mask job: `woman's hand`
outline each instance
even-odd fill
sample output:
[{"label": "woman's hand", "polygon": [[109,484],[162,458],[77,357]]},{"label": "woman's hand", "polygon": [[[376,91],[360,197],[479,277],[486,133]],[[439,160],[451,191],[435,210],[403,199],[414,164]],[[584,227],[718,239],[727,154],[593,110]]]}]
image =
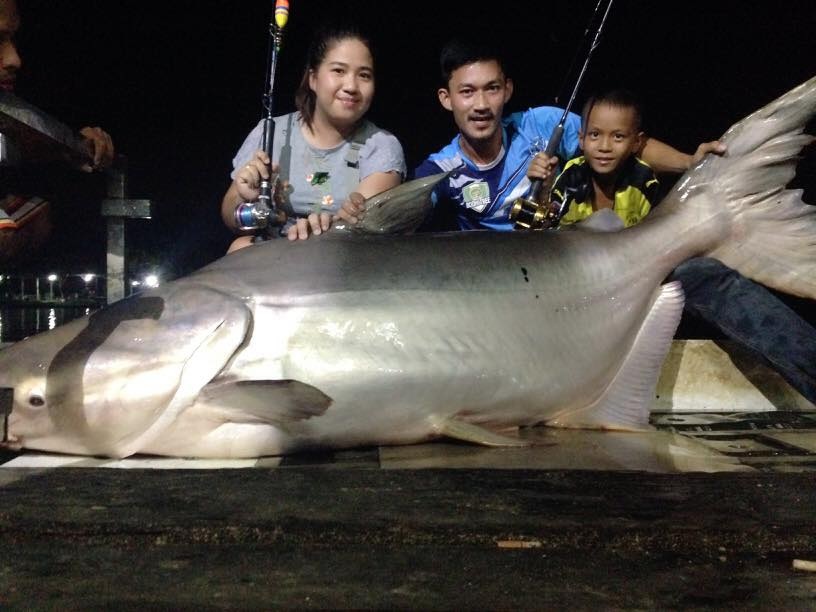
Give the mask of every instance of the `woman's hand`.
[{"label": "woman's hand", "polygon": [[334,217],[333,221],[341,220],[353,225],[357,224],[362,218],[365,211],[365,199],[363,195],[353,191],[346,199],[343,204]]},{"label": "woman's hand", "polygon": [[238,171],[235,176],[235,182],[237,193],[241,202],[255,202],[260,194],[260,184],[262,180],[269,180],[272,173],[277,173],[279,168],[277,164],[272,165],[270,174],[270,160],[268,155],[262,150],[258,150],[247,164]]},{"label": "woman's hand", "polygon": [[290,227],[287,231],[287,238],[291,241],[302,240],[306,240],[310,234],[319,235],[331,228],[332,218],[329,213],[312,213],[306,218],[301,218],[297,219],[296,224]]}]

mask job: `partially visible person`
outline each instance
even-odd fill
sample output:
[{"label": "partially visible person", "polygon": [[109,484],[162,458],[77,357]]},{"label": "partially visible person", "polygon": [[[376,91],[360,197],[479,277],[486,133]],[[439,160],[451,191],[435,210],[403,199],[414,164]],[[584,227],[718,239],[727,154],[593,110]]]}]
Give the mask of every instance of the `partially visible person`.
[{"label": "partially visible person", "polygon": [[[516,198],[529,195],[531,178],[541,178],[549,189],[559,164],[575,156],[579,145],[580,118],[572,113],[568,115],[562,139],[555,156],[548,159],[543,153],[550,135],[564,111],[553,107],[538,107],[503,118],[504,108],[514,92],[513,80],[507,75],[500,52],[488,43],[453,40],[444,47],[440,56],[442,84],[438,91],[439,104],[451,112],[458,131],[451,143],[422,162],[414,173],[415,179],[455,169],[451,177],[438,185],[434,193],[434,214],[441,222],[430,221],[430,229],[455,229],[441,226],[453,217],[456,229],[484,229],[506,231],[514,229],[508,213]],[[678,172],[686,170],[692,162],[709,152],[723,150],[718,142],[701,144],[694,156],[685,154],[652,138],[645,138],[641,156],[659,172]],[[343,209],[340,216],[351,223],[355,223],[361,207],[350,205]]]},{"label": "partially visible person", "polygon": [[[51,230],[50,214],[47,202],[39,198],[0,193],[0,264],[5,264],[28,256],[47,240]],[[15,0],[0,0],[0,90],[14,92],[18,73],[22,66],[22,61],[15,43],[15,37],[20,25],[20,19]],[[80,169],[89,172],[109,166],[114,159],[114,147],[110,136],[98,127],[85,127],[78,132],[83,138],[91,161]]]},{"label": "partially visible person", "polygon": [[[275,118],[272,161],[261,148],[263,120],[249,134],[233,160],[232,182],[223,198],[221,210],[224,223],[232,230],[246,234],[236,239],[230,247],[229,252],[249,245],[254,240],[285,234],[290,240],[305,239],[311,232],[318,234],[328,229],[333,215],[352,192],[369,197],[398,185],[405,176],[406,168],[402,147],[396,137],[364,118],[373,100],[375,88],[375,67],[370,42],[351,27],[321,30],[309,47],[306,67],[295,97],[297,112]],[[238,230],[235,209],[243,203],[258,200],[261,179],[270,178],[270,171],[280,178],[275,190],[275,203],[290,217],[283,228],[273,227],[262,233]]]},{"label": "partially visible person", "polygon": [[[694,318],[704,321],[726,337],[738,343],[760,361],[768,364],[807,399],[816,404],[816,330],[769,290],[713,258],[693,258],[677,267],[668,280],[681,280],[685,297],[685,311]],[[636,224],[647,216],[656,202],[657,180],[650,167],[637,157],[641,138],[641,107],[632,93],[618,90],[590,97],[583,109],[580,139],[583,155],[569,161],[553,186],[551,197],[568,208],[561,222],[567,225],[587,218],[600,209],[612,209],[626,228]]]}]

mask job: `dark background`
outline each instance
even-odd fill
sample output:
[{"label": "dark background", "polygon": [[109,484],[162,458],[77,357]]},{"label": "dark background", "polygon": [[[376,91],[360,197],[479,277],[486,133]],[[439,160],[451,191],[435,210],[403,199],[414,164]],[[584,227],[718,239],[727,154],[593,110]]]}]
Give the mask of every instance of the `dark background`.
[{"label": "dark background", "polygon": [[[23,21],[18,40],[24,64],[16,93],[70,126],[100,125],[113,136],[118,152],[127,156],[130,169],[130,195],[154,200],[154,219],[129,224],[135,266],[161,265],[167,277],[183,274],[221,256],[231,239],[217,215],[221,198],[228,185],[232,157],[249,129],[261,118],[271,0],[73,0],[18,0]],[[682,150],[691,152],[699,142],[716,138],[734,122],[816,73],[816,4],[810,0],[742,2],[718,1],[656,2],[617,0],[578,98],[579,105],[587,92],[610,84],[636,89],[645,101],[647,131]],[[450,117],[437,103],[438,52],[445,39],[458,34],[491,35],[503,42],[517,89],[508,111],[549,103],[559,94],[563,103],[571,87],[564,82],[595,2],[396,2],[380,0],[293,0],[276,81],[276,115],[293,110],[293,92],[302,71],[306,45],[316,24],[337,16],[354,19],[374,36],[378,89],[370,118],[401,138],[410,167],[451,139],[456,130]],[[41,267],[56,262],[76,273],[91,264],[101,273],[104,263],[104,222],[98,214],[98,203],[72,196],[60,207],[54,240],[30,266]],[[815,202],[816,155],[812,150],[799,168],[798,184],[806,187],[806,201]],[[72,190],[95,189],[99,178],[72,175]]]}]

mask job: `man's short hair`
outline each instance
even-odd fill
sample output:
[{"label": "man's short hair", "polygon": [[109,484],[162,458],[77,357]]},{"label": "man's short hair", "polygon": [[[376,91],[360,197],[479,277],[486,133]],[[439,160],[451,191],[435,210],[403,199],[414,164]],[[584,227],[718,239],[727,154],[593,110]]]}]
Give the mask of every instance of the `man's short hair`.
[{"label": "man's short hair", "polygon": [[506,63],[498,49],[490,40],[473,40],[453,39],[444,46],[440,53],[440,63],[442,86],[447,87],[453,72],[463,66],[482,61],[496,61],[504,74],[506,75]]},{"label": "man's short hair", "polygon": [[640,131],[642,126],[642,106],[639,99],[632,91],[625,89],[611,89],[589,97],[583,108],[581,117],[582,121],[582,129],[586,129],[589,116],[593,108],[597,105],[604,104],[615,107],[622,108],[629,108],[633,110],[636,131]]}]

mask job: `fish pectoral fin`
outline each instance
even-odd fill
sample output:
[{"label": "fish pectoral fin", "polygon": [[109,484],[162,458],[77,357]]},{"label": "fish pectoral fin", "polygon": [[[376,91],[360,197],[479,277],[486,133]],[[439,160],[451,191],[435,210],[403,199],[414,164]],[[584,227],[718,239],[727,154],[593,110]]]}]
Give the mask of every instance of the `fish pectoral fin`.
[{"label": "fish pectoral fin", "polygon": [[432,209],[432,192],[438,183],[447,178],[452,173],[444,172],[438,174],[409,181],[387,191],[368,198],[365,203],[365,212],[360,218],[358,223],[350,227],[355,233],[374,234],[404,234],[413,232],[422,224]]},{"label": "fish pectoral fin", "polygon": [[435,419],[433,425],[438,434],[444,436],[472,443],[494,447],[525,447],[531,445],[528,441],[518,438],[499,434],[479,425],[473,424],[454,417]]},{"label": "fish pectoral fin", "polygon": [[324,414],[334,400],[315,387],[296,380],[247,380],[222,383],[213,383],[204,388],[196,404],[197,408],[204,407],[212,411],[212,416],[227,422],[242,422],[279,423],[304,420]]},{"label": "fish pectoral fin", "polygon": [[559,414],[545,423],[550,427],[609,429],[628,431],[642,431],[654,429],[649,423],[649,414],[655,399],[655,390],[662,366],[681,317],[684,303],[684,296],[680,282],[675,281],[662,286],[627,355],[617,373],[602,395],[591,404]]}]

